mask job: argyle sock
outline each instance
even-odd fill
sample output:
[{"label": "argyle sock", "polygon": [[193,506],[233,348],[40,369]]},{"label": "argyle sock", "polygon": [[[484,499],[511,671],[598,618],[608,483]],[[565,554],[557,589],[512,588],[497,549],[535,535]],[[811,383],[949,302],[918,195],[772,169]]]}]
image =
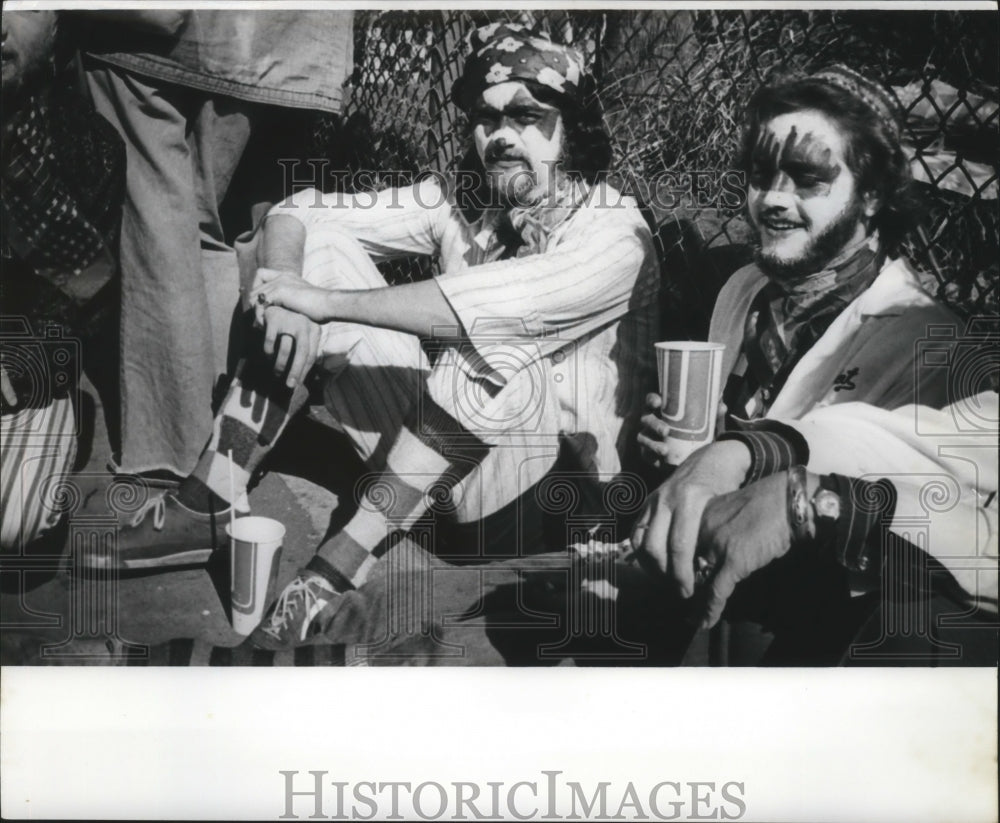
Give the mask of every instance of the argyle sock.
[{"label": "argyle sock", "polygon": [[[278,380],[254,381],[261,388],[249,388],[239,377],[234,379],[214,419],[212,434],[192,474],[182,482],[177,495],[183,504],[197,511],[222,510],[239,503],[253,474],[267,455],[291,418],[308,401],[308,391],[299,383],[291,390]],[[235,490],[235,500],[231,499],[230,482]],[[233,457],[230,471],[230,452]]]},{"label": "argyle sock", "polygon": [[[478,466],[489,451],[489,446],[465,428],[441,407],[425,396],[418,414],[413,413],[388,451],[385,469],[369,480],[358,509],[342,530],[321,546],[306,570],[324,576],[339,591],[345,591],[344,581],[357,588],[364,582],[378,558],[385,552],[392,531],[407,531],[434,504],[446,504],[454,487]],[[331,567],[337,574],[329,574]]]}]

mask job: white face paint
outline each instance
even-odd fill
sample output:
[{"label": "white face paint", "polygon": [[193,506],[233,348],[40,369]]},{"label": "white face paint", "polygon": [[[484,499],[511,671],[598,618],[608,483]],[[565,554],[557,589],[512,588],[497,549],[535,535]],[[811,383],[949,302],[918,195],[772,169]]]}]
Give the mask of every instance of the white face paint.
[{"label": "white face paint", "polygon": [[877,209],[857,191],[855,178],[845,162],[845,139],[834,122],[818,111],[805,110],[777,116],[763,124],[752,154],[748,196],[748,209],[751,222],[759,234],[762,266],[789,273],[810,273],[821,269],[848,246],[861,240],[866,234],[866,222]]},{"label": "white face paint", "polygon": [[523,83],[510,81],[489,87],[482,92],[470,111],[475,147],[491,185],[508,203],[526,205],[548,192],[553,172],[563,153],[563,121],[558,109],[537,100]]}]

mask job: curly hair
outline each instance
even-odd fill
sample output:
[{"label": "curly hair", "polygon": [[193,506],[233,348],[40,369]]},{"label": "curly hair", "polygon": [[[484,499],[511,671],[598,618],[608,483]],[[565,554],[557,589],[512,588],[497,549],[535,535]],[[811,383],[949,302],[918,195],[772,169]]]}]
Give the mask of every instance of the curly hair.
[{"label": "curly hair", "polygon": [[878,198],[879,209],[871,222],[872,228],[878,230],[883,247],[890,256],[897,256],[904,237],[913,226],[920,210],[913,186],[909,164],[895,131],[880,115],[853,94],[820,79],[808,77],[781,81],[760,87],[748,101],[739,162],[742,169],[749,174],[751,154],[763,124],[780,115],[808,109],[817,111],[831,119],[846,137],[845,162],[855,178],[858,191]]},{"label": "curly hair", "polygon": [[[527,81],[523,83],[538,101],[558,109],[563,120],[564,152],[563,169],[572,176],[577,176],[590,185],[603,178],[610,168],[612,157],[611,139],[604,122],[603,114],[592,77],[581,78],[581,105],[545,86]],[[478,181],[479,187],[487,185],[485,171],[473,145],[459,161],[458,171],[465,174],[467,180]],[[478,211],[477,206],[487,201],[481,188],[460,185],[457,191],[460,207],[470,215]]]}]

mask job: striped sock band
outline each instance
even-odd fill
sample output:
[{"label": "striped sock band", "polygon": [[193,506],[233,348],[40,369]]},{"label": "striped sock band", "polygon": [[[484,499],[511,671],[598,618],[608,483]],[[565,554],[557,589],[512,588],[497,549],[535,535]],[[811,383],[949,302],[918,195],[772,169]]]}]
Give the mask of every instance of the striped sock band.
[{"label": "striped sock band", "polygon": [[[362,585],[381,553],[386,550],[388,533],[395,530],[407,531],[428,508],[431,502],[448,495],[457,483],[477,466],[489,451],[489,446],[464,427],[429,397],[424,397],[418,411],[419,424],[415,425],[413,415],[390,449],[385,470],[370,478],[357,512],[341,531],[319,549],[318,556],[355,587]],[[449,460],[448,453],[462,456],[461,460]]]},{"label": "striped sock band", "polygon": [[[238,496],[245,492],[251,477],[283,431],[292,415],[306,404],[308,392],[301,384],[292,389],[270,387],[267,393],[246,387],[239,378],[235,378],[213,422],[212,435],[193,472],[181,485],[178,495],[182,502],[188,501],[196,509],[206,501],[205,490],[229,504],[239,501],[230,499],[231,476]],[[232,453],[232,466],[228,458]]]}]

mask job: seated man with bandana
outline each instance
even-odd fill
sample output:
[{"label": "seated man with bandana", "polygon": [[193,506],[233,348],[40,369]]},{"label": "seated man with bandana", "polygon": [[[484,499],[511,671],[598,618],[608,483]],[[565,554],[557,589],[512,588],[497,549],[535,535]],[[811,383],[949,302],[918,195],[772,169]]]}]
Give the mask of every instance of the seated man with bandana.
[{"label": "seated man with bandana", "polygon": [[[658,332],[658,268],[650,232],[635,202],[601,181],[610,161],[610,144],[579,53],[520,26],[491,24],[472,33],[472,50],[452,97],[469,118],[469,150],[455,185],[442,187],[438,179],[356,196],[302,190],[270,210],[251,250],[255,273],[249,301],[266,333],[273,313],[295,311],[313,320],[308,339],[264,340],[284,381],[265,393],[236,380],[217,417],[213,436],[192,475],[122,531],[113,564],[146,568],[205,559],[217,546],[231,500],[230,476],[236,476],[238,496],[291,415],[307,398],[300,380],[317,357],[326,372],[325,404],[372,473],[356,514],[285,588],[252,640],[269,649],[300,644],[319,634],[332,618],[341,594],[363,584],[394,531],[406,532],[433,503],[446,503],[451,521],[466,529],[453,544],[478,557],[544,548],[545,504],[533,493],[544,476],[565,467],[598,498],[635,449],[642,399],[653,378],[652,345]],[[375,263],[410,254],[437,257],[441,274],[426,281],[388,287]]]},{"label": "seated man with bandana", "polygon": [[[963,322],[926,292],[899,252],[907,225],[909,166],[901,147],[897,107],[885,89],[846,67],[835,66],[814,75],[763,87],[749,101],[744,147],[749,217],[759,241],[756,262],[734,274],[715,304],[709,338],[727,345],[723,368],[727,431],[685,460],[651,496],[631,538],[644,565],[690,608],[690,618],[708,628],[725,615],[765,627],[775,638],[770,652],[783,663],[834,662],[872,610],[907,609],[906,620],[929,617],[928,604],[954,615],[997,607],[997,399],[995,354],[966,335]],[[652,394],[639,439],[654,462],[664,458],[668,427],[657,415],[663,399]]]}]

